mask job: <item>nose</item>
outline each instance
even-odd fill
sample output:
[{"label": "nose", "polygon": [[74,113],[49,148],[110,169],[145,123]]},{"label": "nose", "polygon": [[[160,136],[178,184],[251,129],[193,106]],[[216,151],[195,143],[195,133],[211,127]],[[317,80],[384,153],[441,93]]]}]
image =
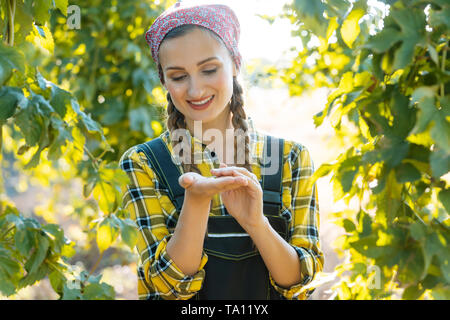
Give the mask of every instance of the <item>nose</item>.
[{"label": "nose", "polygon": [[188,95],[188,99],[191,100],[199,100],[203,98],[204,98],[204,85],[200,79],[193,77],[191,77],[189,82]]}]

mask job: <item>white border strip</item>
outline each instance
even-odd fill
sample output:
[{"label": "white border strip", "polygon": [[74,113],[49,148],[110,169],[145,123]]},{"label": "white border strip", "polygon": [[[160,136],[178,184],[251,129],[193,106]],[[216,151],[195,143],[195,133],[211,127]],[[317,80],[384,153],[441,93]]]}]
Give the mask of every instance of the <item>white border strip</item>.
[{"label": "white border strip", "polygon": [[249,237],[249,234],[245,233],[232,233],[214,234],[208,233],[208,237],[215,238],[235,237]]}]

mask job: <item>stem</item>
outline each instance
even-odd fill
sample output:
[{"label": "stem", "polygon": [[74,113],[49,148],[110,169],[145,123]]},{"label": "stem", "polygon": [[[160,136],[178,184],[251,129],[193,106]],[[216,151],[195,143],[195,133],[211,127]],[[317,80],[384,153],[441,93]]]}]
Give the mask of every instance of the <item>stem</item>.
[{"label": "stem", "polygon": [[[443,48],[442,60],[441,65],[441,70],[444,74],[445,70],[445,65],[447,54],[448,41],[445,46]],[[441,83],[440,87],[440,91],[441,97],[444,97],[445,95],[444,83]]]},{"label": "stem", "polygon": [[97,171],[99,170],[99,166],[98,165],[97,160],[90,152],[84,144],[83,148],[86,153],[92,161],[92,163],[94,167]]},{"label": "stem", "polygon": [[58,272],[59,273],[66,279],[65,274],[52,262],[47,259],[45,261],[49,266],[53,268],[53,270]]},{"label": "stem", "polygon": [[88,277],[91,276],[98,266],[103,257],[103,255],[105,251],[102,251],[99,256],[97,260],[91,270]]},{"label": "stem", "polygon": [[0,239],[2,239],[11,231],[15,228],[15,224],[14,226],[12,226],[7,230],[0,236]]},{"label": "stem", "polygon": [[6,3],[7,3],[8,19],[7,35],[6,40],[7,45],[12,46],[14,45],[14,23],[16,4],[16,0],[7,0]]}]

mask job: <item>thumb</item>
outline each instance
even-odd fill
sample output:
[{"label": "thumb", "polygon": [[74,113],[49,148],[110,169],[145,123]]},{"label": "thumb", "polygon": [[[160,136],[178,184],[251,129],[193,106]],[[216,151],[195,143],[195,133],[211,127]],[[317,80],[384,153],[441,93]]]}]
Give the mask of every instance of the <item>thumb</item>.
[{"label": "thumb", "polygon": [[224,163],[220,163],[219,168],[224,168],[228,166]]},{"label": "thumb", "polygon": [[191,186],[195,179],[192,175],[188,174],[182,174],[184,175],[180,176],[178,181],[181,187],[183,187],[185,189]]}]

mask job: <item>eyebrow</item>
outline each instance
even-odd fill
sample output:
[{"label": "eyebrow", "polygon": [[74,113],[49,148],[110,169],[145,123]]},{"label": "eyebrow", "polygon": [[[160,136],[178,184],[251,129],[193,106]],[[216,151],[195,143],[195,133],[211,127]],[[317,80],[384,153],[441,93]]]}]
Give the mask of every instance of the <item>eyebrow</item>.
[{"label": "eyebrow", "polygon": [[[211,60],[215,60],[214,59],[218,60],[218,58],[214,56],[212,57],[210,57],[203,60],[197,63],[197,66],[199,66]],[[173,67],[169,67],[165,68],[166,72],[168,70],[184,70],[184,68],[176,66],[171,66]]]}]

